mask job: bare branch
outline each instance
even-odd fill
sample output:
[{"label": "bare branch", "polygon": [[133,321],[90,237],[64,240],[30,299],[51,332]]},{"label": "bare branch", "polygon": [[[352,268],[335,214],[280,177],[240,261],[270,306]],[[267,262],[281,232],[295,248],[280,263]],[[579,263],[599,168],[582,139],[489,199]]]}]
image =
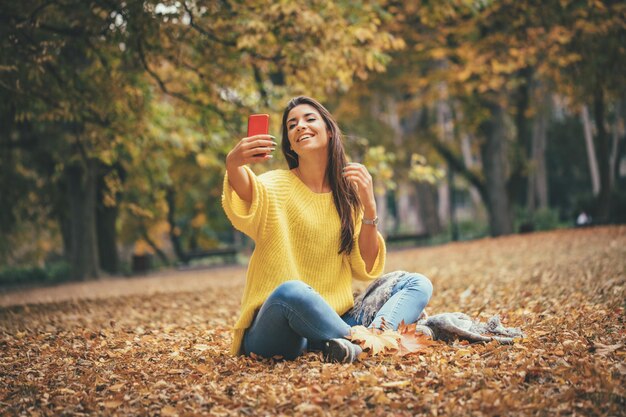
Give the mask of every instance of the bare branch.
[{"label": "bare branch", "polygon": [[226,40],[219,38],[212,33],[201,27],[197,25],[193,14],[191,10],[188,6],[186,2],[183,2],[184,7],[189,16],[190,20],[190,27],[191,27],[203,35],[215,42],[225,45],[225,46],[236,47],[236,42]]},{"label": "bare branch", "polygon": [[268,94],[264,86],[261,72],[257,66],[253,64],[252,66],[253,66],[254,77],[260,93],[263,100],[266,106],[269,107],[269,103]]},{"label": "bare branch", "polygon": [[[215,42],[223,45],[228,47],[237,48],[237,43],[234,41],[222,39],[218,37],[214,34],[202,27],[197,24],[195,20],[192,12],[185,2],[184,7],[190,18],[190,27],[211,40]],[[248,53],[253,57],[260,60],[268,61],[277,62],[284,58],[280,53],[270,56],[263,55],[259,53],[256,50],[248,48],[243,48],[242,51]]]},{"label": "bare branch", "polygon": [[454,170],[458,172],[470,182],[479,192],[484,201],[487,201],[487,189],[484,180],[478,176],[475,172],[471,171],[465,164],[460,157],[455,154],[446,144],[439,140],[435,139],[431,139],[430,142],[435,149],[450,165]]},{"label": "bare branch", "polygon": [[139,38],[137,44],[137,49],[140,59],[145,70],[156,82],[163,93],[178,99],[188,104],[202,108],[208,108],[219,115],[225,120],[225,114],[219,109],[215,105],[197,100],[191,98],[182,93],[170,91],[164,81],[160,77],[149,65],[146,58],[141,40]]}]

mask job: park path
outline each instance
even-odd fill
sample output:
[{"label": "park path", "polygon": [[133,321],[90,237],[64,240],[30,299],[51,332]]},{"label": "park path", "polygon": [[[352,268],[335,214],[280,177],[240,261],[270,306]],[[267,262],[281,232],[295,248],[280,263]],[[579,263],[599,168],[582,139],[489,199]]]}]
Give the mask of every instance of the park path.
[{"label": "park path", "polygon": [[[623,259],[617,262],[618,268],[623,270],[626,253],[626,225],[594,228],[561,230],[520,235],[513,235],[462,242],[450,243],[439,246],[388,250],[385,270],[409,269],[423,273],[432,278],[440,278],[448,282],[465,281],[467,277],[495,272],[494,279],[504,270],[517,271],[520,277],[531,273],[540,265],[547,269],[561,270],[578,266],[587,268],[596,259]],[[185,270],[167,270],[130,278],[118,277],[105,278],[95,281],[64,283],[55,286],[4,291],[0,290],[0,307],[90,299],[100,299],[113,297],[170,293],[199,292],[208,289],[243,287],[245,282],[246,266],[239,265]],[[499,271],[494,271],[493,265],[500,263]],[[364,287],[364,283],[356,282],[355,287]],[[565,245],[569,250],[556,251]],[[624,254],[616,257],[615,252]]]},{"label": "park path", "polygon": [[95,281],[65,283],[54,286],[24,289],[12,290],[0,294],[0,307],[37,303],[47,303],[73,300],[94,299],[134,295],[146,295],[164,293],[201,291],[208,288],[230,287],[244,284],[246,268],[242,266],[224,266],[226,267],[189,270],[168,270],[129,278],[119,277],[105,278]]},{"label": "park path", "polygon": [[[243,286],[245,282],[246,266],[237,265],[184,270],[168,270],[156,272],[141,276],[104,278],[94,281],[64,283],[59,285],[51,286],[0,291],[0,307],[6,307],[18,305],[58,302],[73,300],[96,299],[123,296],[202,291],[211,288],[217,288]],[[388,252],[387,264],[392,266],[400,263],[405,256],[406,249]]]}]

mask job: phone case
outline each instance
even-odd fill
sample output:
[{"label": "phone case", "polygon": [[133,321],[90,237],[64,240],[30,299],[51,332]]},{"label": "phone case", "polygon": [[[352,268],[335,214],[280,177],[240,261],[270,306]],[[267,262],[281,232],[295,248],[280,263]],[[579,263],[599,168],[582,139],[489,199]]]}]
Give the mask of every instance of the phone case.
[{"label": "phone case", "polygon": [[248,128],[247,135],[248,137],[261,134],[269,134],[269,114],[254,114],[249,116],[248,123]]}]

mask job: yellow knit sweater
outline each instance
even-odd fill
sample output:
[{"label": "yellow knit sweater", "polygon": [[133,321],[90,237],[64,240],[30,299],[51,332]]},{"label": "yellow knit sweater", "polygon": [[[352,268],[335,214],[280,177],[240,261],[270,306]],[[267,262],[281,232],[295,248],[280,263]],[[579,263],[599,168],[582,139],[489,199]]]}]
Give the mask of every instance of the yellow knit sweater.
[{"label": "yellow knit sweater", "polygon": [[240,316],[234,327],[231,355],[242,354],[242,341],[244,332],[251,324],[256,312],[277,286],[288,280],[301,280],[316,290],[340,316],[353,306],[352,279],[371,280],[381,275],[384,268],[386,252],[384,240],[379,232],[379,253],[372,269],[369,274],[360,253],[358,241],[361,225],[360,220],[355,223],[355,244],[350,255],[338,254],[340,241],[340,219],[333,202],[332,193],[314,193],[289,170],[276,170],[257,176],[246,166],[253,185],[252,202],[248,203],[241,199],[229,184],[228,175],[225,176],[222,203],[227,216],[235,227],[255,240],[255,249],[250,260],[242,299]]}]

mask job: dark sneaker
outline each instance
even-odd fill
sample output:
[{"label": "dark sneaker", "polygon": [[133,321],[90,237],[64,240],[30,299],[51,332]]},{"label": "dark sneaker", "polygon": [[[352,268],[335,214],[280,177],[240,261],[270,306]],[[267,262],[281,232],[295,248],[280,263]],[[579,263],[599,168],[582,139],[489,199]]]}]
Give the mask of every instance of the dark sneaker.
[{"label": "dark sneaker", "polygon": [[325,362],[351,363],[358,359],[358,355],[362,352],[362,348],[358,345],[351,343],[348,339],[338,338],[329,340],[324,343],[323,354]]}]

